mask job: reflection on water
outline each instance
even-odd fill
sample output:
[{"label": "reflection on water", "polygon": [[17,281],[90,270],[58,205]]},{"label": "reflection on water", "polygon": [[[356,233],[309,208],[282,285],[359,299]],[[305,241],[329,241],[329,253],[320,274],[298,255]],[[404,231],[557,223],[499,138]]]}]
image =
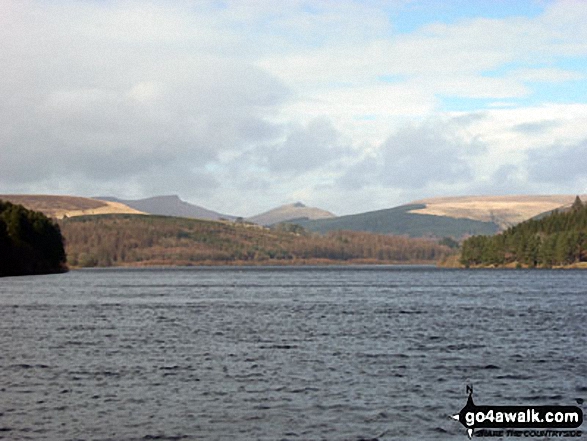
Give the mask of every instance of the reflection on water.
[{"label": "reflection on water", "polygon": [[477,404],[573,405],[587,397],[587,271],[484,271],[442,270],[426,267],[332,267],[324,268],[226,268],[99,270],[77,271],[62,275],[0,279],[0,439],[111,439],[116,440],[243,439],[279,440],[441,439],[465,437],[464,428],[447,416],[459,411],[466,401],[465,384],[474,383]]}]

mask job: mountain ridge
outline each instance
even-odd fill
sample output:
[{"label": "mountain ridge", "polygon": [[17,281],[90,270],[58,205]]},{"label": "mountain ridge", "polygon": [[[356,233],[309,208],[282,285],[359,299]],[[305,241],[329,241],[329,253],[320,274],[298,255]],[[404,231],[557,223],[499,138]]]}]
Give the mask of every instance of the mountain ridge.
[{"label": "mountain ridge", "polygon": [[109,196],[95,198],[97,199],[122,203],[134,209],[154,215],[174,216],[179,217],[213,220],[235,220],[236,216],[224,214],[184,201],[177,195],[161,195],[147,198],[132,200],[121,199]]},{"label": "mountain ridge", "polygon": [[[365,231],[386,234],[406,235],[413,237],[451,237],[459,239],[478,234],[489,235],[494,234],[522,221],[570,206],[576,195],[563,195],[512,195],[448,196],[420,199],[407,204],[385,209],[336,217],[333,213],[298,202],[283,205],[257,215],[245,218],[227,215],[181,200],[178,195],[164,195],[134,200],[127,200],[109,196],[90,198],[75,196],[41,195],[0,195],[0,199],[23,205],[30,209],[41,211],[52,218],[119,213],[148,214],[212,220],[243,220],[265,226],[286,223],[296,224],[313,231],[323,233],[335,230]],[[587,200],[587,196],[579,195],[583,200]]]}]

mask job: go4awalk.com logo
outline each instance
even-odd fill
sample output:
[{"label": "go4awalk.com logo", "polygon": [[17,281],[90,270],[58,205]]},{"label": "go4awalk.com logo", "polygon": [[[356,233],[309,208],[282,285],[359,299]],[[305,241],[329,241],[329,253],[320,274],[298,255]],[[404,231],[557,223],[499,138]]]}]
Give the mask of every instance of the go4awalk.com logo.
[{"label": "go4awalk.com logo", "polygon": [[468,436],[485,437],[579,437],[583,434],[580,430],[568,430],[579,428],[583,421],[583,412],[578,406],[478,406],[473,401],[473,386],[467,386],[468,399],[466,404],[459,413],[451,417],[460,422],[467,430]]}]

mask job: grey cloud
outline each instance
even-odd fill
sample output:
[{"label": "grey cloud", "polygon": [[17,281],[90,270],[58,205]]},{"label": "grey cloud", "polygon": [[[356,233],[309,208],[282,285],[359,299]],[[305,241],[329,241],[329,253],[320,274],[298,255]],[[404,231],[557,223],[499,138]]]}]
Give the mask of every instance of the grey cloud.
[{"label": "grey cloud", "polygon": [[474,177],[470,161],[473,157],[486,151],[486,146],[476,138],[466,139],[458,133],[464,123],[452,120],[447,122],[433,121],[417,126],[405,126],[387,139],[380,147],[376,154],[362,159],[349,168],[344,175],[339,178],[337,182],[342,188],[355,190],[370,186],[392,188],[398,191],[409,192],[438,184],[455,184],[470,180]]},{"label": "grey cloud", "polygon": [[516,181],[519,170],[517,166],[509,164],[500,166],[492,176],[492,179],[496,184],[509,185]]},{"label": "grey cloud", "polygon": [[86,4],[79,8],[81,24],[91,15],[82,15],[93,11],[103,26],[99,33],[90,19],[87,30],[73,18],[64,23],[62,11],[51,16],[51,7],[41,26],[33,21],[33,13],[16,17],[22,26],[0,29],[0,61],[0,77],[4,80],[0,92],[0,123],[3,128],[0,138],[0,184],[7,188],[34,188],[35,181],[39,188],[58,187],[63,182],[79,182],[79,187],[94,186],[108,188],[126,178],[136,187],[151,191],[153,181],[161,185],[155,192],[197,192],[197,185],[205,189],[218,184],[215,179],[199,178],[207,175],[206,166],[215,163],[224,152],[238,152],[257,144],[273,142],[283,135],[283,127],[270,121],[273,115],[289,98],[289,90],[280,82],[260,69],[241,61],[213,57],[199,50],[197,41],[189,37],[169,41],[154,32],[150,39],[134,39],[112,27],[108,20],[109,8]]},{"label": "grey cloud", "polygon": [[486,194],[501,195],[524,194],[529,194],[536,193],[536,189],[526,181],[523,167],[511,164],[506,164],[501,166],[487,179],[482,180],[478,182],[474,182],[468,189],[468,194]]},{"label": "grey cloud", "polygon": [[327,118],[317,118],[304,125],[285,125],[276,127],[280,134],[281,141],[254,146],[238,154],[224,157],[218,164],[219,174],[224,177],[225,188],[233,188],[235,192],[252,191],[263,197],[280,197],[285,192],[291,192],[291,186],[295,185],[296,191],[301,191],[301,186],[310,188],[316,179],[322,184],[332,182],[331,176],[345,169],[349,160],[355,152],[348,144],[346,140]]},{"label": "grey cloud", "polygon": [[348,190],[360,190],[374,183],[374,180],[379,173],[381,168],[379,163],[375,157],[367,157],[351,166],[346,171],[337,181],[337,185],[343,189]]},{"label": "grey cloud", "polygon": [[248,140],[258,142],[275,139],[283,135],[284,129],[281,125],[270,123],[264,120],[257,118],[243,118],[239,123],[237,127],[237,134],[244,140]]},{"label": "grey cloud", "polygon": [[269,170],[280,173],[302,173],[326,166],[330,163],[343,157],[350,153],[350,148],[341,140],[341,136],[328,119],[319,118],[312,121],[305,127],[296,127],[289,133],[284,141],[269,148],[260,149],[259,153],[265,157]]},{"label": "grey cloud", "polygon": [[442,124],[427,124],[417,127],[406,127],[389,138],[382,146],[382,169],[379,176],[380,182],[393,187],[402,188],[421,188],[433,183],[446,183],[450,184],[472,179],[472,170],[468,160],[470,156],[483,152],[486,148],[478,141],[468,141],[459,136],[453,131],[451,126],[446,126]]},{"label": "grey cloud", "polygon": [[555,145],[548,148],[535,149],[528,152],[527,161],[529,178],[533,181],[538,183],[545,182],[556,183],[570,187],[580,178],[587,178],[587,140],[585,140],[573,145]]},{"label": "grey cloud", "polygon": [[543,121],[537,122],[519,124],[513,127],[513,130],[522,134],[535,135],[541,134],[550,129],[559,126],[561,122],[550,120]]}]

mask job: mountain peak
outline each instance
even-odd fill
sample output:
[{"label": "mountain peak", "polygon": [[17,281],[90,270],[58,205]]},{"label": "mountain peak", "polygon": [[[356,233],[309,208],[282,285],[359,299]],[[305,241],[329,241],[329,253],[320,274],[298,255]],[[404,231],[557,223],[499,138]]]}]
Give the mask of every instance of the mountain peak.
[{"label": "mountain peak", "polygon": [[308,207],[304,204],[300,202],[296,202],[297,203],[283,205],[258,215],[248,218],[249,221],[262,225],[271,225],[296,219],[318,219],[335,217],[332,213],[315,207]]},{"label": "mountain peak", "polygon": [[155,196],[143,199],[141,200],[150,200],[169,201],[175,201],[175,202],[179,201],[183,202],[178,195],[158,195],[160,196]]}]

